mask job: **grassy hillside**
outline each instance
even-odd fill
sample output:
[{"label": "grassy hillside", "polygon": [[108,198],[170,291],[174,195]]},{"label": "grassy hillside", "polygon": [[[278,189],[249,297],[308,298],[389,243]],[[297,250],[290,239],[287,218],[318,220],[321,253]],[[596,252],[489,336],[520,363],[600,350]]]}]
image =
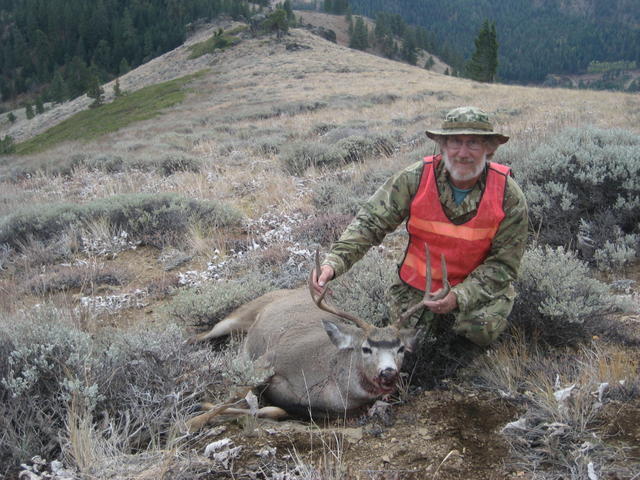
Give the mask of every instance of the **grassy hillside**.
[{"label": "grassy hillside", "polygon": [[[0,473],[12,478],[35,454],[95,478],[238,478],[255,474],[267,478],[441,478],[586,478],[592,468],[602,478],[633,478],[639,467],[637,444],[640,415],[638,253],[640,98],[630,94],[481,84],[416,68],[332,44],[295,28],[283,39],[246,36],[237,44],[188,61],[189,49],[154,66],[161,71],[198,65],[199,74],[144,88],[127,83],[128,96],[102,107],[81,112],[20,146],[23,154],[0,157],[0,415]],[[185,423],[201,401],[224,402],[241,386],[255,381],[255,371],[235,360],[237,344],[191,345],[183,342],[191,335],[210,327],[236,307],[269,290],[303,285],[315,247],[328,248],[367,198],[394,172],[435,151],[423,131],[439,124],[445,111],[468,103],[486,109],[511,141],[497,152],[496,161],[510,164],[530,203],[532,241],[525,258],[511,334],[459,376],[440,384],[440,389],[423,391],[432,379],[423,367],[394,401],[395,420],[381,417],[311,426],[292,422],[273,424],[253,419],[224,424],[225,429],[186,434]],[[361,267],[335,285],[335,301],[379,322],[387,312],[381,298],[406,241],[402,227],[363,260]],[[205,458],[203,447],[227,436],[242,448],[233,462]],[[426,341],[422,362],[433,353]],[[569,387],[562,401],[554,394]]]},{"label": "grassy hillside", "polygon": [[64,142],[75,141],[87,142],[125,127],[130,124],[149,119],[159,115],[162,111],[183,101],[187,93],[184,86],[199,75],[190,75],[174,80],[143,88],[132,93],[115,99],[110,103],[103,105],[98,108],[85,110],[68,119],[61,122],[33,138],[16,146],[16,154],[27,154],[42,151]]}]

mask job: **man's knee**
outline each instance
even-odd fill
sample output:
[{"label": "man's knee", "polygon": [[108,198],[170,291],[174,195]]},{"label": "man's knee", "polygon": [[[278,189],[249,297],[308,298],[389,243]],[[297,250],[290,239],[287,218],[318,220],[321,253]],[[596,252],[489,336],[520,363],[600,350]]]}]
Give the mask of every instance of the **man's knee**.
[{"label": "man's knee", "polygon": [[507,327],[507,318],[512,309],[515,298],[515,292],[512,286],[509,287],[497,295],[494,302],[484,305],[480,308],[474,311],[465,313],[459,312],[456,316],[456,320],[453,326],[454,332],[468,339],[474,343],[481,346],[486,346],[494,342]]},{"label": "man's knee", "polygon": [[453,326],[454,332],[466,338],[475,344],[481,346],[487,346],[495,341],[499,336],[507,327],[507,321],[505,317],[497,315],[493,315],[490,317],[479,317],[467,319],[460,321],[456,321]]}]

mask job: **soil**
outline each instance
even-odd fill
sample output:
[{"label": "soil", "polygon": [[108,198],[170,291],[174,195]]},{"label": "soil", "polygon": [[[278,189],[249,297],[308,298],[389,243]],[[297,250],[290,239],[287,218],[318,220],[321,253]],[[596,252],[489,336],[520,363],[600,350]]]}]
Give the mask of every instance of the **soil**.
[{"label": "soil", "polygon": [[[274,422],[261,421],[248,428],[237,423],[225,423],[226,430],[217,436],[206,438],[204,444],[229,437],[235,446],[242,446],[242,452],[225,477],[219,471],[209,478],[241,478],[255,475],[261,479],[260,472],[282,471],[282,462],[294,460],[314,467],[325,478],[338,478],[337,472],[350,479],[422,479],[427,478],[488,480],[514,478],[526,478],[523,472],[511,471],[505,464],[508,454],[508,447],[500,432],[500,428],[519,417],[515,406],[489,395],[452,390],[426,391],[412,396],[407,403],[393,407],[393,420],[389,422],[374,416],[319,425],[307,422],[291,421]],[[256,453],[266,448],[275,449],[275,455],[266,460],[258,457]]]},{"label": "soil", "polygon": [[640,459],[640,399],[636,398],[635,400],[624,402],[612,402],[604,406],[604,410],[602,416],[604,423],[602,430],[612,444],[627,450],[627,454],[629,458],[634,458],[636,461]]}]

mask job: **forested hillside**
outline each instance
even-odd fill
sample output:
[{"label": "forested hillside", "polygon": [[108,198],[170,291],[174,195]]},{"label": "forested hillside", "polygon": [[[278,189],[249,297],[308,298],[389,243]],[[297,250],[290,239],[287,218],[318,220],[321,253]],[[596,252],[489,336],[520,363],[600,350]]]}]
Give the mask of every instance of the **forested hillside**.
[{"label": "forested hillside", "polygon": [[[510,82],[542,82],[548,73],[583,73],[592,61],[640,61],[640,3],[629,0],[587,0],[580,2],[553,0],[541,0],[533,3],[528,0],[505,0],[501,2],[482,0],[471,2],[464,0],[400,0],[393,2],[382,0],[351,0],[350,5],[354,12],[375,18],[377,12],[384,11],[400,14],[407,22],[419,25],[434,33],[437,38],[450,44],[452,50],[461,52],[468,60],[473,48],[474,38],[485,19],[495,21],[500,49],[498,72],[499,79]],[[444,59],[458,69],[463,67],[455,57],[447,58],[445,52]]]},{"label": "forested hillside", "polygon": [[62,101],[85,92],[92,81],[103,82],[127,71],[179,45],[184,41],[188,24],[198,19],[211,19],[224,12],[234,17],[248,16],[251,6],[248,2],[232,0],[148,0],[144,1],[110,0],[0,0],[0,93],[2,101],[10,100],[23,93],[40,94],[45,100]]}]

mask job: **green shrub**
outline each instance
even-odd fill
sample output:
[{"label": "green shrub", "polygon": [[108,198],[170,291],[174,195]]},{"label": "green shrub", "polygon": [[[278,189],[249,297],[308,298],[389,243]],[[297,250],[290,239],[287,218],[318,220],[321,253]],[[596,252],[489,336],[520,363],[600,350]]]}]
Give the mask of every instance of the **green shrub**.
[{"label": "green shrub", "polygon": [[582,219],[579,226],[577,246],[584,259],[593,259],[599,271],[622,271],[636,260],[640,241],[640,236],[634,233],[628,234],[624,233],[613,216],[602,214],[595,216],[594,221],[588,222]]},{"label": "green shrub", "polygon": [[345,163],[360,162],[371,156],[380,155],[384,155],[389,156],[393,153],[394,145],[393,141],[389,137],[382,135],[368,135],[364,136],[351,136],[338,141],[336,147],[346,152],[343,160]]},{"label": "green shrub", "polygon": [[273,284],[261,274],[257,273],[232,280],[213,281],[194,288],[180,290],[166,308],[169,314],[187,324],[192,324],[212,326],[235,309],[244,304],[275,288]]},{"label": "green shrub", "polygon": [[[628,240],[620,239],[619,233],[623,235],[640,233],[640,163],[638,155],[640,148],[640,135],[628,131],[617,129],[606,130],[589,127],[578,129],[567,129],[534,148],[508,144],[500,151],[501,157],[513,166],[528,201],[531,219],[539,234],[538,243],[560,246],[580,245],[585,243],[593,247],[591,254],[607,241],[617,245],[629,244]],[[579,237],[581,227],[591,235]],[[634,248],[638,253],[638,243]]]},{"label": "green shrub", "polygon": [[388,105],[393,103],[402,98],[398,95],[390,93],[385,94],[371,94],[365,97],[373,104],[381,104]]},{"label": "green shrub", "polygon": [[335,167],[354,162],[361,162],[372,156],[381,155],[390,156],[396,146],[390,136],[369,134],[342,136],[347,132],[353,133],[357,129],[337,129],[330,132],[327,136],[326,143],[312,142],[295,142],[282,152],[280,160],[283,170],[293,175],[302,175],[310,167]]},{"label": "green shrub", "polygon": [[[122,285],[126,279],[127,275],[120,270],[109,268],[102,266],[92,266],[88,268],[76,266],[57,266],[45,273],[39,273],[26,281],[25,288],[37,295],[43,295],[54,292],[70,290],[78,290],[91,293],[93,289],[101,285]],[[39,264],[46,264],[51,262],[44,261]]]},{"label": "green shrub", "polygon": [[258,155],[274,155],[280,153],[282,146],[288,142],[284,136],[276,135],[271,136],[261,137],[256,139],[252,142],[254,146],[253,149]]},{"label": "green shrub", "polygon": [[7,135],[3,138],[0,138],[0,155],[7,155],[15,152],[15,149],[14,140],[11,136]]},{"label": "green shrub", "polygon": [[165,176],[169,176],[177,172],[193,172],[198,173],[201,169],[201,161],[198,159],[193,157],[179,156],[165,156],[160,162],[159,169],[161,174]]},{"label": "green shrub", "polygon": [[590,276],[588,265],[577,258],[576,254],[559,247],[553,248],[549,246],[541,247],[537,246],[526,251],[522,261],[520,276],[516,284],[518,294],[510,319],[512,325],[533,337],[538,337],[541,341],[553,345],[574,344],[597,334],[601,334],[605,326],[604,315],[615,310],[616,305],[606,285]]},{"label": "green shrub", "polygon": [[236,29],[233,31],[223,31],[223,29],[219,29],[215,34],[205,41],[194,44],[189,47],[190,54],[189,59],[195,59],[206,54],[210,54],[219,49],[224,49],[234,45],[240,42],[240,39],[232,35],[240,32],[242,30]]},{"label": "green shrub", "polygon": [[316,124],[315,123],[312,127],[311,132],[312,135],[320,136],[324,135],[330,131],[339,127],[336,124],[332,123],[321,122]]},{"label": "green shrub", "polygon": [[271,102],[262,102],[257,105],[250,105],[246,107],[237,109],[231,114],[222,118],[221,121],[231,123],[249,120],[264,120],[285,115],[290,116],[311,112],[326,108],[328,104],[320,101],[295,101],[274,106]]},{"label": "green shrub", "polygon": [[312,201],[315,207],[319,210],[327,214],[333,214],[354,216],[365,202],[396,172],[395,169],[381,169],[370,172],[358,178],[353,178],[352,176],[340,175],[330,178],[328,178],[314,186]]},{"label": "green shrub", "polygon": [[82,205],[67,203],[30,207],[3,218],[0,222],[0,244],[5,243],[13,247],[18,247],[30,240],[50,241],[61,235],[64,231],[81,228],[91,222],[103,220],[117,229],[126,231],[130,238],[153,244],[161,245],[179,241],[186,232],[191,223],[200,222],[201,225],[217,228],[238,227],[241,221],[241,214],[227,205],[212,201],[204,202],[188,199],[172,194],[131,194],[115,196],[86,203]]},{"label": "green shrub", "polygon": [[330,284],[333,293],[331,301],[341,309],[373,324],[380,325],[387,323],[390,318],[388,304],[387,291],[397,276],[397,268],[395,262],[381,249],[373,248],[348,272]]},{"label": "green shrub", "polygon": [[95,157],[90,157],[83,161],[84,165],[91,170],[95,170],[102,171],[106,173],[115,173],[123,171],[125,166],[123,158],[119,156],[107,154],[108,155],[102,155]]},{"label": "green shrub", "polygon": [[322,213],[311,217],[294,228],[293,235],[301,244],[307,245],[315,243],[328,248],[338,238],[353,219],[353,215],[344,214]]},{"label": "green shrub", "polygon": [[284,171],[292,175],[302,176],[308,168],[313,166],[317,168],[328,167],[334,167],[342,165],[347,152],[335,146],[331,146],[320,143],[302,142],[298,142],[290,145],[281,153],[280,159],[280,163]]}]

